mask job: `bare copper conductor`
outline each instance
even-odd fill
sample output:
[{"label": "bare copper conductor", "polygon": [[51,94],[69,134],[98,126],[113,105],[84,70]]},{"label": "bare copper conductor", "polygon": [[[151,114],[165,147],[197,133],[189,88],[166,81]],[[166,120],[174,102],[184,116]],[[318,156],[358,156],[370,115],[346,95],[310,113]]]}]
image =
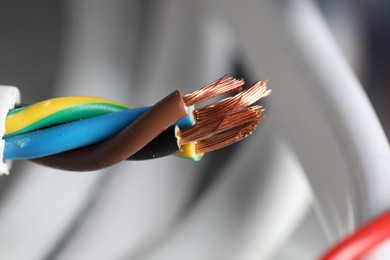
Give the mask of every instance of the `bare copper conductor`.
[{"label": "bare copper conductor", "polygon": [[183,144],[190,142],[197,141],[208,138],[218,133],[240,126],[249,122],[258,122],[265,116],[260,113],[265,110],[260,106],[254,106],[250,107],[240,108],[240,110],[233,111],[231,113],[224,115],[219,115],[211,118],[205,121],[200,122],[191,127],[184,129],[180,131],[180,143]]},{"label": "bare copper conductor", "polygon": [[219,101],[194,110],[193,114],[196,124],[191,127],[183,129],[178,133],[179,141],[180,145],[192,142],[195,142],[195,148],[197,153],[202,153],[211,151],[222,148],[239,141],[250,135],[255,129],[257,125],[265,116],[261,113],[265,110],[259,105],[252,105],[260,99],[270,94],[272,90],[267,90],[267,81],[259,81],[246,90],[242,90],[243,80],[236,80],[225,75],[221,78],[213,82],[197,91],[187,94],[184,98],[186,105],[193,105],[204,101],[219,95],[235,91],[239,91],[236,95],[225,98]]},{"label": "bare copper conductor", "polygon": [[259,120],[251,122],[246,124],[227,132],[200,141],[195,144],[195,149],[197,153],[204,153],[216,150],[230,145],[234,143],[238,142],[247,137],[256,129]]},{"label": "bare copper conductor", "polygon": [[184,102],[187,106],[191,106],[205,101],[217,96],[224,94],[229,93],[236,91],[241,91],[244,84],[245,83],[243,79],[235,79],[226,75],[217,80],[207,85],[202,88],[191,93],[186,94],[183,98]]},{"label": "bare copper conductor", "polygon": [[260,99],[270,94],[272,90],[267,90],[267,81],[260,81],[256,83],[251,87],[243,91],[232,97],[229,97],[217,102],[199,109],[194,109],[193,114],[197,121],[202,121],[214,115],[227,113],[225,112],[231,110],[235,107],[245,107],[251,105],[256,102]]}]

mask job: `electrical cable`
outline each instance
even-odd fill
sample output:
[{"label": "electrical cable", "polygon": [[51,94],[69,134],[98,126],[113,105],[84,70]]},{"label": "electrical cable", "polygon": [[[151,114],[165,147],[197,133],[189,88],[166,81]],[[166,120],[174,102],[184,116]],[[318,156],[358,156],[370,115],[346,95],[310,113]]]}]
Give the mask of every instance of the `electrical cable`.
[{"label": "electrical cable", "polygon": [[128,158],[126,160],[147,160],[153,158],[160,158],[166,156],[171,155],[180,151],[180,146],[177,137],[177,133],[179,130],[178,126],[173,125],[175,126],[171,126],[164,131],[157,137],[150,142],[140,150],[136,153]]},{"label": "electrical cable", "polygon": [[117,133],[147,111],[150,108],[137,108],[90,118],[43,129],[38,131],[29,132],[4,138],[5,142],[4,159],[28,159],[41,157],[82,147],[102,141]]},{"label": "electrical cable", "polygon": [[[199,160],[205,152],[216,150],[241,140],[251,134],[263,116],[263,108],[252,104],[270,93],[266,85],[266,81],[260,81],[248,89],[242,90],[244,80],[225,76],[198,90],[183,96],[177,91],[172,93],[152,107],[130,109],[125,105],[105,99],[89,97],[64,97],[44,101],[24,107],[11,110],[8,114],[6,122],[7,134],[4,138],[5,142],[4,159],[31,159],[35,162],[55,168],[78,171],[96,170],[110,166],[122,160],[141,160],[158,158],[173,154],[194,160]],[[230,93],[238,90],[238,94],[200,108],[192,108],[197,104],[223,94]]]},{"label": "electrical cable", "polygon": [[6,123],[6,131],[5,136],[9,136],[27,132],[53,125],[92,117],[109,113],[117,112],[129,109],[128,107],[117,102],[101,98],[76,96],[74,97],[62,97],[39,102],[32,105],[10,110],[7,116]]},{"label": "electrical cable", "polygon": [[[117,133],[144,113],[149,110],[149,107],[143,107],[104,115],[47,128],[37,131],[29,132],[4,138],[5,144],[4,159],[29,159],[42,157],[67,151],[100,142]],[[220,116],[215,117],[208,121],[203,122],[194,127],[188,127],[190,118],[188,115],[174,124],[178,126],[176,131],[172,128],[167,130],[160,134],[161,136],[142,149],[143,155],[137,153],[128,159],[132,160],[151,159],[169,155],[180,151],[180,141],[184,144],[200,137],[205,137],[210,128],[215,128],[220,125],[218,131],[222,131],[229,127],[246,123],[248,118],[255,118],[258,113],[262,109],[258,105],[229,114],[227,118]],[[199,156],[190,159],[199,160]],[[183,128],[187,128],[182,131],[178,130]],[[186,137],[192,138],[187,141]]]},{"label": "electrical cable", "polygon": [[[42,129],[43,130],[29,132],[10,136],[4,138],[5,142],[4,159],[8,160],[25,159],[31,159],[50,155],[78,148],[100,142],[117,133],[144,113],[150,109],[150,107],[142,107],[99,116],[94,117]],[[190,116],[185,116],[176,123],[179,127],[184,128],[191,126],[193,122]],[[101,110],[93,108],[94,115],[102,111]],[[88,111],[88,115],[91,115],[91,111]],[[84,118],[87,115],[83,114]]]},{"label": "electrical cable", "polygon": [[[73,96],[69,97],[60,97],[39,102],[29,106],[20,107],[15,109],[11,109],[8,113],[6,121],[6,130],[5,137],[9,137],[15,135],[40,129],[51,126],[74,121],[122,111],[131,109],[127,106],[111,100],[101,98],[84,96]],[[179,121],[179,124],[183,127],[191,126],[193,122],[187,116]],[[151,107],[144,107],[145,111]]]},{"label": "electrical cable", "polygon": [[113,165],[130,157],[151,141],[172,124],[187,114],[184,103],[179,91],[175,91],[160,101],[135,121],[113,137],[100,143],[73,150],[59,154],[49,156],[35,159],[32,161],[54,168],[76,171],[88,171],[102,169]]},{"label": "electrical cable", "polygon": [[358,229],[357,231],[340,242],[327,251],[320,259],[323,260],[356,260],[361,259],[383,242],[390,237],[390,210],[374,220]]}]

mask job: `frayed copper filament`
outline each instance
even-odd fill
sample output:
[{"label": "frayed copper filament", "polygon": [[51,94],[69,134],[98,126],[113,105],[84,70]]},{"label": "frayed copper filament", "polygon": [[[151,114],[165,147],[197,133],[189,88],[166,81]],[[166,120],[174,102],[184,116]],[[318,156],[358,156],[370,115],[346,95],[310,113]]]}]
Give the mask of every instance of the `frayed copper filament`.
[{"label": "frayed copper filament", "polygon": [[259,119],[254,121],[250,122],[232,130],[200,141],[195,144],[195,149],[197,153],[204,153],[216,150],[230,145],[234,143],[238,142],[252,134],[252,132],[256,129]]},{"label": "frayed copper filament", "polygon": [[260,99],[270,94],[272,90],[267,90],[267,81],[260,81],[256,83],[251,87],[243,91],[232,97],[229,97],[217,102],[199,109],[194,109],[193,114],[197,121],[201,122],[209,118],[220,114],[224,114],[228,111],[232,110],[235,107],[245,107],[251,105]]},{"label": "frayed copper filament", "polygon": [[226,75],[202,88],[191,93],[186,94],[183,98],[184,102],[187,106],[191,106],[205,101],[217,96],[224,94],[229,93],[236,91],[241,91],[244,84],[245,83],[243,79],[235,79]]},{"label": "frayed copper filament", "polygon": [[191,142],[197,141],[208,138],[213,135],[240,126],[249,122],[259,122],[264,116],[260,113],[265,110],[260,106],[253,106],[251,107],[241,108],[226,115],[221,115],[214,117],[209,118],[209,119],[202,122],[198,123],[191,127],[181,130],[179,134],[180,138],[180,144],[183,144]]},{"label": "frayed copper filament", "polygon": [[235,95],[193,111],[196,124],[191,127],[182,130],[178,132],[179,144],[182,145],[193,142],[195,143],[195,149],[197,153],[203,153],[219,149],[225,147],[241,140],[247,137],[255,130],[258,123],[265,116],[261,113],[265,110],[261,106],[253,105],[258,100],[270,94],[272,90],[267,90],[267,81],[259,81],[246,90],[242,91],[243,80],[235,80],[231,77],[223,76],[223,77],[199,90],[189,94],[184,97],[186,105],[191,105],[199,103],[216,96],[237,90],[240,92]]}]

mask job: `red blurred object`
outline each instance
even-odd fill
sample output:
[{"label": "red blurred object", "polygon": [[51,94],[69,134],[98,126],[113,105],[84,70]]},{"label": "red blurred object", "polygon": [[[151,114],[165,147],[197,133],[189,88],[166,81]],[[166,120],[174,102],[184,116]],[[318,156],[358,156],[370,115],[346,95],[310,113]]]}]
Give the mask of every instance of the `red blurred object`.
[{"label": "red blurred object", "polygon": [[357,231],[337,244],[323,255],[320,259],[323,260],[351,260],[360,259],[363,257],[384,241],[390,237],[390,211],[358,229]]}]

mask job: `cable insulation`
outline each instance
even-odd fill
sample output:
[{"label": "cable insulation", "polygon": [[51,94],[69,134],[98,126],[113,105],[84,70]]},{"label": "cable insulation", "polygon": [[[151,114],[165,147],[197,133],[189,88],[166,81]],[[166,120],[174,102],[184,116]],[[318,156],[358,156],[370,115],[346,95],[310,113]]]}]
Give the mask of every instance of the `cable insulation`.
[{"label": "cable insulation", "polygon": [[[131,123],[144,113],[150,109],[150,107],[142,107],[104,115],[55,126],[39,130],[16,135],[4,138],[5,142],[4,159],[11,160],[38,158],[67,151],[100,142],[114,135]],[[180,150],[177,138],[174,130],[176,126],[183,128],[189,127],[193,125],[191,117],[187,115],[181,119],[172,126],[172,130],[167,129],[156,138],[147,146],[132,156],[129,160],[141,160],[152,159],[161,157],[171,155]]]},{"label": "cable insulation", "polygon": [[81,120],[35,131],[4,138],[5,142],[4,159],[29,159],[42,157],[78,148],[100,142],[116,134],[146,112],[150,108],[147,107],[143,108],[138,108]]},{"label": "cable insulation", "polygon": [[176,134],[178,130],[178,126],[174,125],[168,128],[164,131],[157,137],[150,142],[140,150],[126,160],[144,160],[160,158],[166,156],[171,155],[181,150],[180,148]]},{"label": "cable insulation", "polygon": [[92,117],[110,113],[117,112],[129,109],[127,106],[107,99],[93,97],[79,96],[73,96],[71,97],[64,97],[51,99],[39,102],[32,105],[10,110],[7,116],[6,125],[6,131],[5,135],[9,136],[26,132],[54,125]]},{"label": "cable insulation", "polygon": [[356,260],[361,259],[365,256],[371,251],[387,239],[390,239],[390,211],[389,211],[367,224],[358,229],[357,231],[340,242],[326,252],[320,259],[323,260]]},{"label": "cable insulation", "polygon": [[65,170],[78,171],[85,171],[96,170],[108,167],[128,158],[140,150],[167,128],[181,118],[187,115],[187,111],[184,103],[179,91],[175,91],[156,104],[149,110],[131,124],[114,136],[106,141],[66,152],[45,157],[34,159],[31,161],[51,167]]},{"label": "cable insulation", "polygon": [[[226,75],[204,87],[183,96],[177,91],[173,93],[152,107],[137,108],[132,110],[122,104],[105,99],[90,97],[66,97],[51,99],[9,111],[7,118],[7,134],[5,138],[5,159],[32,159],[39,163],[53,167],[68,170],[82,171],[100,169],[114,164],[124,159],[135,160],[151,159],[173,154],[195,160],[200,160],[204,153],[219,149],[239,141],[251,134],[261,119],[263,110],[260,106],[251,106],[254,102],[269,94],[271,90],[266,90],[266,81],[260,81],[242,92],[243,79],[238,80]],[[227,93],[238,92],[237,94],[201,108],[194,109],[194,105]],[[170,125],[171,129],[166,130]]]}]

